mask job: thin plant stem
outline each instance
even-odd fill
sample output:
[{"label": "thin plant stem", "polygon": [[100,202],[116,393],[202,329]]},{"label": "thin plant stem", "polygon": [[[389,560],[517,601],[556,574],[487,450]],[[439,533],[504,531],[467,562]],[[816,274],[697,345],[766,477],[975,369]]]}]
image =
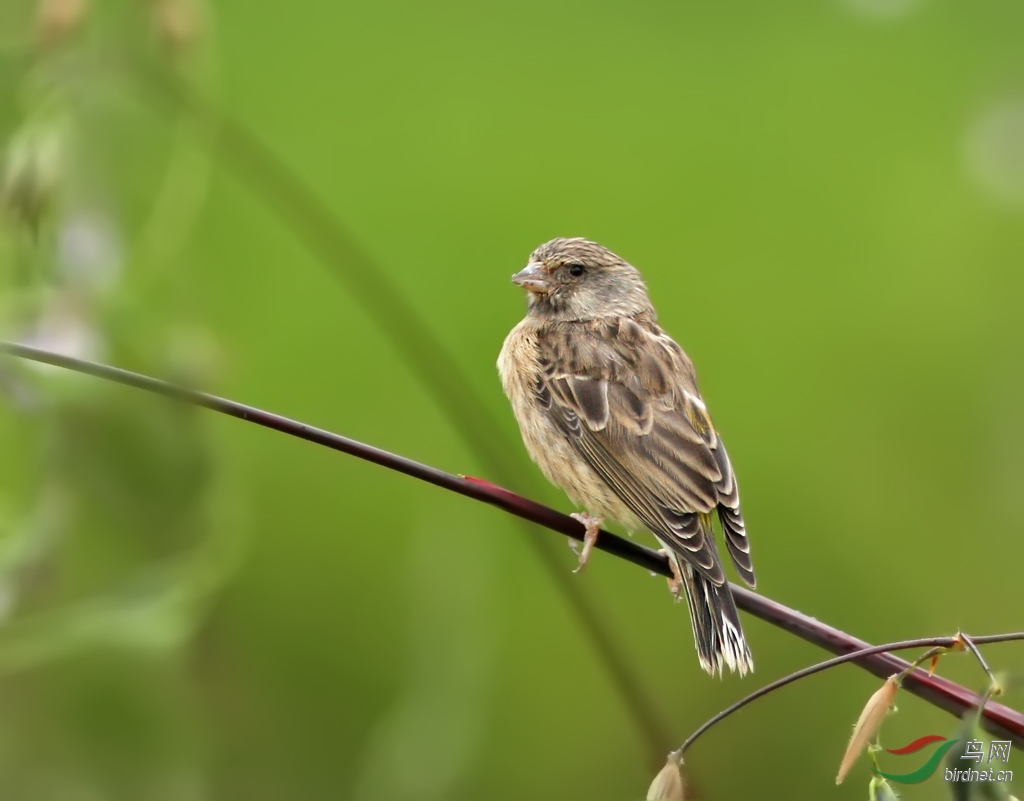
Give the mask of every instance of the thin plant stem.
[{"label": "thin plant stem", "polygon": [[[715,725],[756,700],[799,680],[834,667],[871,655],[924,647],[932,647],[931,651],[908,665],[908,676],[913,671],[921,669],[917,666],[920,661],[935,653],[952,648],[957,644],[959,635],[954,636],[923,638],[894,642],[882,645],[863,648],[844,655],[827,660],[794,672],[764,686],[717,713],[694,731],[684,742],[677,752],[685,753],[697,739]],[[977,642],[992,643],[1024,640],[1024,631],[1006,634],[992,635],[977,638]],[[1024,739],[1018,738],[1013,741],[1019,747],[1024,747]]]},{"label": "thin plant stem", "polygon": [[[180,402],[202,407],[352,455],[476,500],[499,507],[509,513],[582,542],[585,527],[571,517],[484,480],[449,473],[330,432],[244,404],[121,369],[7,341],[0,341],[0,353],[52,365],[160,395]],[[960,718],[967,710],[981,710],[980,723],[988,732],[1024,747],[1024,715],[1013,709],[994,703],[951,681],[933,676],[892,654],[893,646],[872,646],[844,632],[765,597],[731,584],[738,607],[781,629],[841,656],[822,665],[853,663],[883,679],[895,673],[906,673],[902,685],[905,690]],[[663,554],[604,531],[596,542],[596,548],[668,578],[673,575]],[[1008,635],[972,638],[975,643],[995,642]],[[950,637],[925,640],[923,647],[951,642]],[[797,679],[790,676],[780,686]]]},{"label": "thin plant stem", "polygon": [[978,648],[974,638],[960,632],[957,637],[973,654],[986,674],[989,680],[990,690],[990,695],[995,694],[999,694],[995,691],[999,690],[999,685],[991,668]]}]

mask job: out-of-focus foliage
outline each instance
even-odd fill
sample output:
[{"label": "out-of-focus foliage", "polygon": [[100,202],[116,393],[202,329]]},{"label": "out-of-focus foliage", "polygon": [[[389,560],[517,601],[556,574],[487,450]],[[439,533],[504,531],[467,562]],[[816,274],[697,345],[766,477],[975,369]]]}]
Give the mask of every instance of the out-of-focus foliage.
[{"label": "out-of-focus foliage", "polygon": [[[983,633],[1022,628],[1018,587],[1024,551],[1024,315],[1024,6],[1015,1],[855,0],[697,2],[339,3],[48,2],[83,19],[40,35],[34,1],[0,3],[0,134],[7,155],[0,243],[0,315],[4,333],[201,385],[453,470],[478,475],[480,468],[362,311],[265,206],[203,154],[192,119],[160,112],[115,53],[139,48],[197,84],[284,156],[396,279],[453,352],[519,447],[492,364],[524,302],[508,279],[536,245],[555,235],[585,235],[605,243],[642,269],[665,326],[687,348],[737,469],[762,592],[874,642],[956,631]],[[2,362],[0,411],[0,796],[21,799],[639,799],[657,770],[603,670],[517,530],[500,512],[296,441],[73,376]],[[795,798],[863,799],[870,776],[862,762],[837,789],[833,778],[854,717],[878,681],[848,667],[810,679],[764,699],[709,733],[686,757],[687,791],[708,799],[759,798],[776,786]],[[676,735],[666,754],[705,718],[761,683],[819,658],[820,652],[753,620],[746,624],[758,667],[753,679],[712,681],[697,667],[684,610],[640,570],[597,555],[579,582],[598,605]],[[892,747],[932,732],[954,737],[959,722],[907,696],[884,729]],[[1024,652],[1009,644],[985,652],[1008,676],[1006,702],[1019,707]],[[941,672],[977,687],[985,682],[969,655],[945,658]],[[946,793],[936,778],[897,790],[912,801]],[[569,508],[553,488],[541,499]]]},{"label": "out-of-focus foliage", "polygon": [[[221,446],[215,443],[198,411],[131,394],[51,368],[5,361],[0,374],[5,436],[0,551],[0,692],[13,712],[0,723],[0,793],[24,799],[196,797],[211,784],[194,743],[203,737],[204,723],[189,710],[197,702],[181,660],[190,654],[212,600],[236,566],[243,523]],[[34,23],[35,46],[7,64],[12,114],[4,123],[6,141],[0,186],[2,336],[87,358],[104,358],[186,381],[213,382],[215,341],[186,304],[152,302],[182,283],[173,249],[197,220],[199,194],[181,192],[182,181],[202,181],[202,167],[182,171],[176,142],[158,144],[132,121],[107,80],[96,74],[97,44],[116,37],[103,27],[113,20],[81,2],[54,0],[39,4]],[[135,159],[113,144],[111,131],[150,149],[145,158]]]}]

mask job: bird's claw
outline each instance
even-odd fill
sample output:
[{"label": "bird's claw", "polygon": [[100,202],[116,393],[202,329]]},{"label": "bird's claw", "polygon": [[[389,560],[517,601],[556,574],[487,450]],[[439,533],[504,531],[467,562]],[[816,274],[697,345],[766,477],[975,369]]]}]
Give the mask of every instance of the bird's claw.
[{"label": "bird's claw", "polygon": [[577,549],[576,542],[571,542],[570,546],[579,555],[579,562],[573,573],[580,573],[587,564],[591,552],[596,542],[603,519],[584,513],[574,513],[570,516],[586,527],[582,549]]},{"label": "bird's claw", "polygon": [[659,549],[658,553],[663,554],[667,559],[674,577],[666,579],[670,592],[678,603],[682,597],[682,588],[683,584],[682,579],[677,562],[672,557],[666,549]]}]

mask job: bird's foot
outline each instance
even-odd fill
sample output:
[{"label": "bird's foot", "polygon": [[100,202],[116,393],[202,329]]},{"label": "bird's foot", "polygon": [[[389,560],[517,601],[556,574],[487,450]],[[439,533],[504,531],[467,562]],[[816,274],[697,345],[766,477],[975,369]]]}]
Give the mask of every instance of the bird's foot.
[{"label": "bird's foot", "polygon": [[[579,556],[579,563],[577,568],[572,572],[577,573],[581,572],[587,563],[591,552],[597,540],[601,525],[604,523],[603,518],[592,516],[586,513],[575,513],[570,516],[586,527],[582,549],[578,552]],[[571,542],[571,546],[575,546],[575,542]]]},{"label": "bird's foot", "polygon": [[681,599],[682,585],[682,578],[677,561],[672,556],[666,549],[659,549],[659,553],[667,557],[673,577],[666,579],[668,584],[669,589],[677,602]]}]

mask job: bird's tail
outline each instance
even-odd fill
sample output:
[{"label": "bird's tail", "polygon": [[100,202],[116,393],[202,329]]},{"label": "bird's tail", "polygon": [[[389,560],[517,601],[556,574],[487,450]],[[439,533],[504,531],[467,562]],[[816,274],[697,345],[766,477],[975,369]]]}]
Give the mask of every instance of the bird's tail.
[{"label": "bird's tail", "polygon": [[688,605],[700,664],[710,674],[723,673],[726,666],[742,675],[753,671],[752,656],[743,634],[736,606],[727,581],[717,586],[681,559],[677,560]]}]

